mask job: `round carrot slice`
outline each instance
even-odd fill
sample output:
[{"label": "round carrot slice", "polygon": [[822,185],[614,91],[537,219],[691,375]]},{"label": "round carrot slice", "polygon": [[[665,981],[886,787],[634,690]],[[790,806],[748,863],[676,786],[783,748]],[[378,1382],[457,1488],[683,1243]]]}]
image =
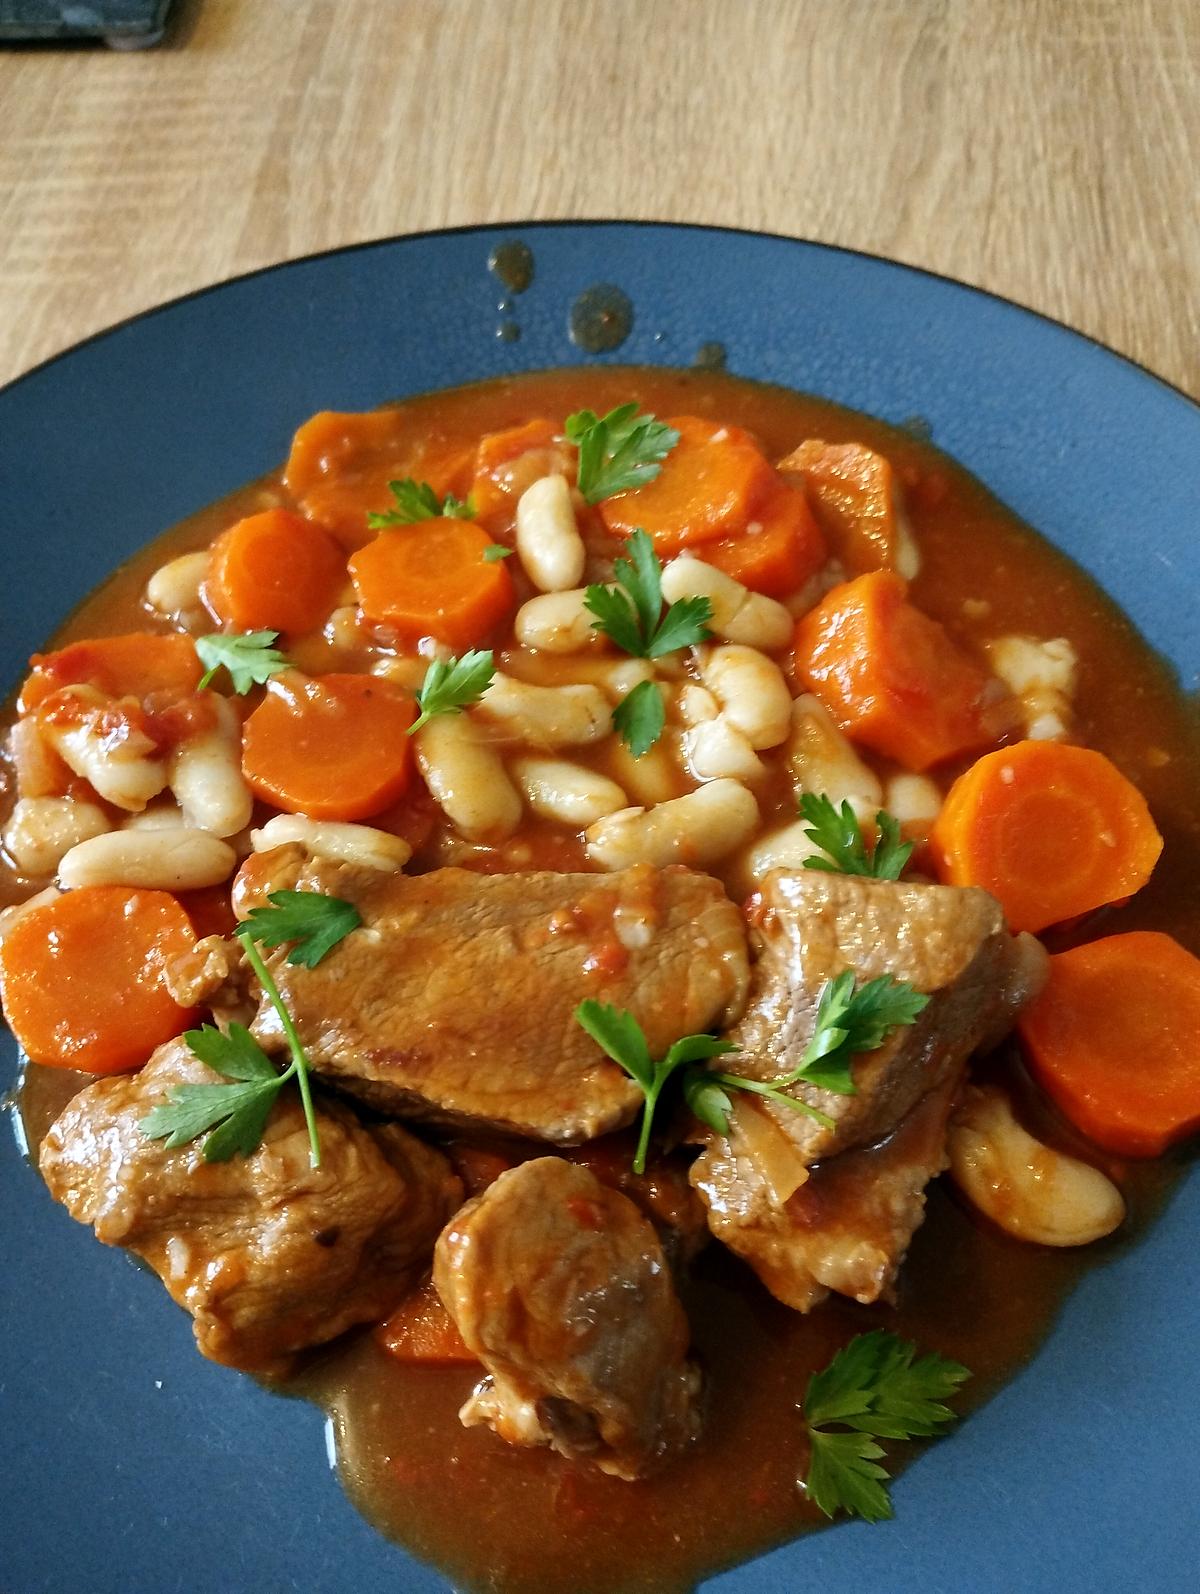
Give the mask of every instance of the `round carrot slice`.
[{"label": "round carrot slice", "polygon": [[335,674],[311,680],[291,670],[271,680],[265,698],[245,723],[243,741],[243,771],[255,793],[283,810],[324,819],[357,820],[373,815],[396,800],[408,785],[411,767],[411,745],[407,732],[415,717],[414,701],[395,683],[369,675]]},{"label": "round carrot slice", "polygon": [[1081,747],[1028,740],[981,757],[952,785],[930,836],[939,876],[949,884],[982,886],[1000,900],[1011,928],[1035,932],[1132,895],[1148,880],[1163,846],[1143,796],[1102,753]]},{"label": "round carrot slice", "polygon": [[128,1072],[141,1066],[156,1047],[180,1033],[194,1020],[194,1011],[180,1007],[167,990],[164,973],[169,962],[192,947],[196,936],[186,913],[175,898],[164,892],[107,886],[76,889],[22,916],[0,943],[0,986],[5,1017],[23,1050],[37,1063],[101,1074]]},{"label": "round carrot slice", "polygon": [[680,433],[680,440],[663,461],[659,474],[646,485],[605,499],[599,506],[602,518],[612,532],[628,535],[641,527],[651,536],[659,553],[675,554],[690,545],[743,533],[756,507],[777,479],[769,464],[748,434],[741,429],[696,417],[681,416],[666,423]]},{"label": "round carrot slice", "polygon": [[1162,932],[1140,931],[1112,936],[1051,957],[1047,986],[1020,1018],[1018,1027],[1033,1073],[1068,1118],[1096,1144],[1124,1156],[1159,1156],[1167,1146],[1200,1128],[1200,960]]},{"label": "round carrot slice", "polygon": [[220,536],[215,543],[204,596],[219,619],[241,631],[265,629],[298,634],[320,627],[335,604],[345,577],[344,554],[328,532],[297,514],[276,508],[241,519]]},{"label": "round carrot slice", "polygon": [[442,517],[383,530],[374,541],[353,555],[348,564],[362,611],[369,620],[391,626],[403,642],[414,643],[424,636],[432,636],[459,651],[479,644],[509,613],[515,600],[515,588],[503,561],[490,562],[483,557],[493,540],[471,520]]},{"label": "round carrot slice", "polygon": [[778,598],[794,593],[820,568],[826,557],[825,541],[801,492],[783,485],[772,490],[756,510],[743,535],[702,544],[698,555],[752,590]]},{"label": "round carrot slice", "polygon": [[142,699],[157,691],[185,695],[196,690],[203,670],[191,638],[177,633],[136,632],[77,641],[49,654],[34,654],[31,660],[32,670],[22,687],[17,706],[21,714],[28,713],[47,697],[65,686],[88,683],[112,698],[131,696]]}]

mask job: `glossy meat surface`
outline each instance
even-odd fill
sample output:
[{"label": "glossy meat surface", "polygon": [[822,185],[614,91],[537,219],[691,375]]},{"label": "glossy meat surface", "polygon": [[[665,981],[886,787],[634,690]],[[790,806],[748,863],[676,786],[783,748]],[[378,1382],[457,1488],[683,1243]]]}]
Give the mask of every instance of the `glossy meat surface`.
[{"label": "glossy meat surface", "polygon": [[[364,922],[313,969],[288,965],[281,950],[271,957],[272,970],[314,1066],[385,1112],[451,1124],[472,1124],[565,1144],[579,1143],[632,1121],[642,1094],[618,1066],[605,1058],[573,1018],[579,1002],[590,997],[632,1010],[657,1057],[683,1034],[718,1026],[739,1016],[749,980],[745,923],[715,879],[678,868],[637,868],[612,875],[541,873],[489,875],[447,868],[416,877],[302,859],[282,848],[256,887],[238,894],[242,912],[279,887],[319,890],[354,902]],[[281,1044],[278,1016],[264,1003],[253,1028],[265,1045]]]},{"label": "glossy meat surface", "polygon": [[602,1184],[586,1169],[549,1156],[514,1167],[461,1210],[437,1241],[434,1284],[469,1345],[489,1372],[460,1414],[465,1425],[486,1424],[509,1443],[550,1446],[568,1458],[589,1459],[607,1473],[630,1479],[647,1474],[689,1443],[698,1432],[698,1371],[686,1358],[689,1333],[660,1242],[651,1224],[626,1197]]},{"label": "glossy meat surface", "polygon": [[102,1079],[80,1091],[56,1120],[41,1146],[40,1167],[50,1191],[78,1221],[92,1224],[100,1241],[132,1250],[156,1271],[173,1298],[192,1315],[198,1348],[216,1362],[263,1372],[282,1370],[293,1352],[331,1339],[355,1324],[383,1318],[427,1264],[438,1231],[461,1198],[461,1185],[442,1156],[393,1124],[368,1128],[340,1104],[321,1102],[317,1111],[323,1164],[312,1170],[302,1108],[295,1090],[284,1088],[268,1122],[262,1144],[250,1157],[206,1164],[199,1141],[172,1151],[143,1135],[137,1124],[176,1084],[220,1082],[179,1040],[162,1047],[139,1074]]},{"label": "glossy meat surface", "polygon": [[[729,1138],[711,1135],[690,1176],[707,1204],[712,1232],[751,1263],[777,1298],[805,1310],[832,1287],[868,1302],[886,1293],[924,1209],[920,1191],[943,1164],[945,1122],[969,1055],[999,1040],[1043,978],[1044,954],[1032,938],[1010,936],[996,901],[980,891],[820,874],[777,874],[767,878],[757,919],[761,945],[747,1014],[728,1036],[741,1050],[726,1066],[756,1080],[776,1078],[798,1064],[814,1028],[817,1003],[824,983],[848,967],[863,981],[888,973],[932,997],[914,1025],[896,1030],[878,1050],[858,1057],[852,1068],[857,1094],[847,1097],[801,1084],[792,1093],[833,1119],[832,1129],[771,1101],[736,1097]],[[831,1183],[857,1194],[852,1203],[822,1201],[820,1188]],[[863,1184],[832,1172],[840,1166],[857,1167]],[[846,1260],[857,1246],[870,1262]],[[891,1137],[890,1151],[866,1152]],[[819,1261],[821,1244],[830,1246],[830,1259]]]}]

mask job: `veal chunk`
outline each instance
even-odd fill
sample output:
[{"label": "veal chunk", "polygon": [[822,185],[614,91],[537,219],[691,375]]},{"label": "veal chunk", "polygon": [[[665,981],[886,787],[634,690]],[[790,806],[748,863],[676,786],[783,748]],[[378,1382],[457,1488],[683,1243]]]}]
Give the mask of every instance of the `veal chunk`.
[{"label": "veal chunk", "polygon": [[303,1112],[294,1089],[285,1089],[270,1116],[261,1145],[250,1157],[207,1163],[198,1142],[172,1151],[141,1133],[138,1124],[174,1084],[222,1083],[180,1040],[161,1047],[139,1074],[98,1080],[74,1098],[52,1126],[41,1147],[40,1167],[50,1191],[78,1221],[92,1224],[101,1242],[130,1248],[158,1273],[173,1299],[193,1315],[195,1337],[202,1354],[227,1365],[264,1372],[282,1371],[293,1352],[333,1338],[354,1324],[384,1318],[428,1262],[437,1233],[461,1198],[461,1185],[442,1156],[394,1124],[368,1129],[341,1105],[322,1103],[317,1114],[323,1162],[312,1170]]},{"label": "veal chunk", "polygon": [[923,1186],[944,1164],[944,1126],[970,1053],[999,1040],[1043,978],[1045,955],[1033,938],[1008,934],[999,905],[983,891],[811,873],[776,873],[767,878],[757,919],[761,948],[746,1014],[729,1035],[740,1051],[723,1066],[754,1079],[776,1079],[798,1064],[813,1030],[818,999],[826,981],[849,967],[863,981],[888,973],[932,997],[914,1026],[897,1029],[879,1050],[860,1056],[852,1066],[857,1093],[848,1097],[801,1085],[791,1092],[834,1120],[831,1127],[761,1098],[736,1097],[729,1138],[711,1135],[690,1176],[709,1208],[709,1223],[717,1236],[747,1259],[778,1298],[804,1311],[832,1287],[868,1302],[887,1292],[923,1211]]},{"label": "veal chunk", "polygon": [[[657,1057],[682,1035],[715,1027],[740,1015],[748,982],[748,950],[743,920],[714,879],[679,868],[639,868],[611,875],[543,873],[487,875],[449,868],[414,877],[299,859],[283,848],[258,891],[284,885],[330,893],[355,903],[364,922],[313,969],[288,965],[277,951],[271,966],[314,1067],[386,1112],[450,1124],[471,1124],[564,1144],[581,1142],[632,1121],[642,1093],[619,1067],[603,1056],[574,1019],[577,1004],[590,997],[632,1010]],[[280,1045],[279,1019],[265,1002],[253,1028],[266,1045]],[[239,910],[255,905],[255,894],[239,889]]]},{"label": "veal chunk", "polygon": [[513,1168],[460,1210],[437,1242],[433,1282],[467,1343],[489,1373],[459,1414],[465,1425],[485,1424],[514,1445],[549,1445],[567,1458],[587,1458],[609,1473],[629,1480],[647,1474],[690,1442],[698,1430],[698,1371],[686,1360],[689,1332],[658,1237],[631,1200],[599,1182],[589,1170],[549,1156]]}]

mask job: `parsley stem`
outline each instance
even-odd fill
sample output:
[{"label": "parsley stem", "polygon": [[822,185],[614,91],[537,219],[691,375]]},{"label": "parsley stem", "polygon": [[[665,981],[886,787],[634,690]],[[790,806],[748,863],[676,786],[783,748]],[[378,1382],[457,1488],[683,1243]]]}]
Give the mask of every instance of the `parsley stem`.
[{"label": "parsley stem", "polygon": [[638,1143],[632,1166],[635,1175],[642,1176],[645,1172],[650,1133],[658,1099],[664,1079],[656,1079],[653,1085],[646,1091]]},{"label": "parsley stem", "polygon": [[308,1062],[291,1016],[254,942],[249,928],[237,931],[237,939],[241,942],[248,960],[263,989],[279,1017],[291,1051],[292,1063],[288,1073],[295,1075],[301,1097],[310,1139],[310,1164],[314,1169],[321,1164],[320,1146],[308,1075]]},{"label": "parsley stem", "polygon": [[714,1072],[707,1076],[722,1085],[764,1096],[805,1114],[827,1129],[834,1129],[834,1122],[830,1117],[801,1100],[785,1094],[779,1087],[781,1083],[794,1082],[785,1076],[783,1080],[762,1082],[730,1074]]}]

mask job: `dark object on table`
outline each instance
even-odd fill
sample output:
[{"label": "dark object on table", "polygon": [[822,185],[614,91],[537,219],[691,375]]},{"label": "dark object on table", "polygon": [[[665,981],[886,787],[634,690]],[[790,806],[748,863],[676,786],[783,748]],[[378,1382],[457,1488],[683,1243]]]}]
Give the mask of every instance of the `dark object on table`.
[{"label": "dark object on table", "polygon": [[4,0],[0,0],[0,41],[64,41],[100,39],[114,49],[133,49],[149,47],[161,42],[172,0]]}]

